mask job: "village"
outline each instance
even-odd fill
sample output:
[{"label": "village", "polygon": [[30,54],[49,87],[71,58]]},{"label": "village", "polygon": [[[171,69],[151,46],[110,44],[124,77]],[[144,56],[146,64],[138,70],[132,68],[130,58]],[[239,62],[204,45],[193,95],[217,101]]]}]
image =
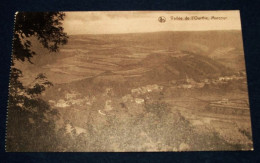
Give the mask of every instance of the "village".
[{"label": "village", "polygon": [[197,81],[193,80],[195,79],[189,78],[186,74],[186,78],[182,80],[172,80],[168,83],[170,84],[172,88],[193,89],[191,88],[202,88],[206,85],[217,85],[226,84],[231,81],[245,80],[245,75],[244,77],[245,71],[241,71],[236,74],[228,76],[224,76],[213,79],[208,79],[208,78]]},{"label": "village", "polygon": [[[198,81],[193,80],[193,79],[186,76],[186,78],[181,80],[171,80],[168,85],[164,86],[163,85],[153,84],[139,87],[130,89],[130,93],[123,96],[122,95],[121,101],[124,102],[130,101],[135,103],[140,104],[144,103],[145,99],[144,98],[140,98],[139,95],[143,95],[148,93],[157,92],[163,91],[164,87],[168,87],[176,89],[197,89],[202,88],[207,85],[218,85],[225,84],[231,81],[244,80],[245,80],[244,73],[246,72],[240,72],[235,75],[219,77],[216,79],[205,79]],[[51,106],[53,107],[62,108],[76,106],[91,106],[95,101],[96,103],[97,99],[95,96],[83,97],[80,93],[73,91],[66,91],[65,94],[64,98],[62,98],[56,101],[52,100],[48,101]],[[113,91],[113,88],[106,88],[103,93],[102,96],[104,96],[109,97]],[[105,106],[110,107],[111,101],[112,100],[108,100],[105,102]],[[60,91],[60,88],[57,90]]]},{"label": "village", "polygon": [[[100,95],[94,96],[85,96],[78,92],[74,91],[70,91],[66,90],[63,97],[57,100],[47,100],[51,107],[60,109],[65,108],[75,110],[76,112],[84,110],[94,109],[96,114],[104,118],[113,114],[115,114],[120,110],[122,110],[133,116],[137,116],[145,113],[145,106],[148,101],[154,101],[154,96],[158,96],[167,87],[175,89],[184,89],[189,90],[202,88],[207,85],[217,85],[224,84],[230,81],[243,80],[243,72],[240,72],[235,75],[219,77],[216,79],[204,79],[200,81],[196,81],[186,76],[186,79],[181,80],[177,81],[174,80],[170,81],[168,86],[164,84],[165,85],[152,84],[134,88],[130,88],[128,93],[119,98],[115,96],[113,88],[106,88]],[[71,134],[73,130],[77,135],[82,133],[86,133],[88,131],[82,126],[78,126],[75,124],[73,125],[67,122],[66,127],[67,133]],[[219,105],[223,105],[223,102],[213,102],[208,105],[213,108]],[[226,99],[226,103],[229,103],[228,99]],[[61,91],[60,87],[57,91]],[[98,103],[98,107],[96,107]]]}]

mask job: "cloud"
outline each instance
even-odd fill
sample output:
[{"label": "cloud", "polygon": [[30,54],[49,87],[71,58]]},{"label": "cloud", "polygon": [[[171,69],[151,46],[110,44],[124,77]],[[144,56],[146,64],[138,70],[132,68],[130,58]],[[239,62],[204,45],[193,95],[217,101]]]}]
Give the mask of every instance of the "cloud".
[{"label": "cloud", "polygon": [[151,12],[141,11],[120,11],[105,11],[101,12],[95,11],[93,12],[66,12],[66,20],[68,21],[75,20],[84,21],[82,22],[89,21],[95,21],[109,19],[118,19],[123,18],[127,19],[138,18],[149,17],[149,16]]},{"label": "cloud", "polygon": [[[239,11],[104,11],[100,12],[96,11],[94,12],[66,12],[64,23],[64,27],[65,31],[69,34],[100,34],[123,33],[137,33],[144,32],[167,31],[187,31],[210,30],[230,30],[234,29],[238,30],[241,29]],[[227,19],[222,21],[218,20],[211,20],[207,21],[203,20],[189,21],[183,21],[171,20],[171,17],[185,17],[188,16],[205,16],[210,18],[212,16],[220,16],[227,17]],[[165,16],[167,20],[165,23],[158,22],[158,16]]]},{"label": "cloud", "polygon": [[101,20],[104,15],[100,13],[96,12],[66,12],[66,18],[65,16],[66,21],[74,21],[76,20],[84,22],[89,21],[94,21]]}]

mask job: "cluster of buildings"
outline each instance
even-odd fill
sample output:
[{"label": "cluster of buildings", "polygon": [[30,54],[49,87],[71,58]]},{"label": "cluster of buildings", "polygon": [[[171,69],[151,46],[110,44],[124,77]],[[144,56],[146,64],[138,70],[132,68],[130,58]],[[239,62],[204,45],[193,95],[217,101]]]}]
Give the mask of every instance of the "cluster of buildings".
[{"label": "cluster of buildings", "polygon": [[230,81],[236,80],[240,80],[245,79],[246,76],[244,75],[230,75],[232,76],[227,76],[219,77],[216,79],[204,79],[198,82],[192,79],[193,78],[188,78],[186,75],[186,79],[176,81],[176,80],[169,81],[171,82],[169,83],[173,86],[171,87],[187,89],[194,88],[202,88],[207,84],[213,84],[217,85],[218,84],[222,84],[226,83]]},{"label": "cluster of buildings", "polygon": [[91,98],[86,96],[84,97],[80,96],[82,95],[76,92],[66,92],[65,94],[65,98],[63,99],[59,99],[58,101],[50,100],[48,101],[51,106],[62,108],[73,106],[80,106],[93,105],[91,104],[95,101],[95,97],[91,97]]},{"label": "cluster of buildings", "polygon": [[131,92],[133,95],[138,95],[147,93],[155,91],[159,91],[163,89],[163,86],[160,86],[156,84],[152,84],[154,85],[147,85],[145,86],[132,89]]}]

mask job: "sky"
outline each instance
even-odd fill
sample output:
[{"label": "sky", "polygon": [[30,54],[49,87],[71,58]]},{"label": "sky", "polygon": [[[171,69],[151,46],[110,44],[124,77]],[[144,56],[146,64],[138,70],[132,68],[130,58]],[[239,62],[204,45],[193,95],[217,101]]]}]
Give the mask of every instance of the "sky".
[{"label": "sky", "polygon": [[[69,35],[78,34],[108,34],[131,33],[142,33],[146,32],[169,31],[194,31],[217,30],[241,30],[240,14],[238,10],[233,10],[231,11],[106,11],[98,12],[100,11],[90,12],[65,12],[66,15],[63,24],[64,29]],[[166,21],[162,23],[157,20],[161,16],[166,17]],[[217,17],[221,17],[221,19],[217,19]],[[189,18],[189,20],[185,20],[185,18]]]}]

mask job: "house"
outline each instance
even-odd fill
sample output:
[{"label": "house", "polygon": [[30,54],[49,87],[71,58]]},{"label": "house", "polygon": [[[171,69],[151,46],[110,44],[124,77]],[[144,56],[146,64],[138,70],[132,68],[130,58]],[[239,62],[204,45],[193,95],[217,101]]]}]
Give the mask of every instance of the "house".
[{"label": "house", "polygon": [[138,88],[134,89],[132,89],[131,92],[133,94],[140,94],[140,92]]},{"label": "house", "polygon": [[66,108],[64,107],[69,107],[70,106],[65,100],[61,99],[59,100],[58,101],[55,106],[57,107]]},{"label": "house", "polygon": [[143,94],[151,92],[156,91],[162,90],[164,88],[161,86],[156,85],[158,84],[154,84],[152,85],[148,85],[141,87],[133,89],[131,91],[132,94]]},{"label": "house", "polygon": [[53,106],[57,103],[53,100],[49,100],[48,103],[52,106]]},{"label": "house", "polygon": [[75,92],[71,92],[73,93],[66,93],[65,96],[66,99],[75,99],[76,98],[78,94]]},{"label": "house", "polygon": [[106,100],[105,105],[105,109],[104,110],[108,111],[113,110],[113,107],[111,105],[112,101],[110,100]]},{"label": "house", "polygon": [[225,77],[219,77],[218,80],[221,81],[225,81]]},{"label": "house", "polygon": [[129,94],[126,95],[122,97],[123,102],[128,102],[128,101],[132,102],[133,101],[133,97]]},{"label": "house", "polygon": [[139,98],[135,98],[135,102],[138,104],[143,104],[144,103],[144,99]]}]

